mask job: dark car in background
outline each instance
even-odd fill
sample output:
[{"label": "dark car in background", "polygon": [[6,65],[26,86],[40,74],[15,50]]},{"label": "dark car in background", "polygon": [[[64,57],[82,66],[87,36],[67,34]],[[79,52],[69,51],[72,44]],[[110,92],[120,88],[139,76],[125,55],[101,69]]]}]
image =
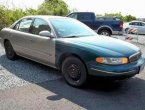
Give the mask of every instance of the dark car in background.
[{"label": "dark car in background", "polygon": [[116,17],[96,17],[95,13],[91,12],[72,12],[74,13],[70,13],[70,14],[66,16],[68,17],[76,19],[82,22],[88,26],[92,29],[96,31],[99,34],[108,36],[115,35],[122,35],[123,33],[123,21],[122,21]]},{"label": "dark car in background", "polygon": [[20,19],[8,28],[3,28],[0,34],[1,42],[5,49],[6,55],[8,59],[13,60],[18,56],[21,56],[35,61],[57,69],[61,70],[64,77],[68,84],[77,87],[82,85],[86,82],[89,75],[103,77],[107,77],[108,79],[112,78],[116,80],[116,79],[125,78],[131,77],[139,73],[143,70],[145,61],[143,57],[140,49],[134,45],[114,38],[97,35],[94,31],[87,26],[77,20],[66,17],[46,16],[29,16]]}]

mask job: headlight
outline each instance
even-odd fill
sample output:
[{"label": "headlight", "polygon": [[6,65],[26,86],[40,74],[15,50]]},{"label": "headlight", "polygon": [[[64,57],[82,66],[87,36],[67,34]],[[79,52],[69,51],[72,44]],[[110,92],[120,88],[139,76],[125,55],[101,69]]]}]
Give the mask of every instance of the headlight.
[{"label": "headlight", "polygon": [[128,58],[122,57],[124,58],[117,58],[103,57],[98,57],[97,59],[96,57],[96,62],[104,64],[116,65],[121,64],[127,64],[128,62]]}]

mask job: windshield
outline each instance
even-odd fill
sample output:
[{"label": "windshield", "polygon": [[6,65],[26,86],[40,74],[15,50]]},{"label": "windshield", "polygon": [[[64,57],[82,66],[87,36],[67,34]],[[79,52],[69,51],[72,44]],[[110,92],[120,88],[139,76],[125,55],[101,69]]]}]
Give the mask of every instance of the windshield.
[{"label": "windshield", "polygon": [[68,37],[82,37],[89,36],[93,36],[97,35],[94,31],[82,23],[74,19],[68,18],[69,19],[65,18],[54,18],[56,19],[51,19],[50,21],[59,37],[63,38]]}]

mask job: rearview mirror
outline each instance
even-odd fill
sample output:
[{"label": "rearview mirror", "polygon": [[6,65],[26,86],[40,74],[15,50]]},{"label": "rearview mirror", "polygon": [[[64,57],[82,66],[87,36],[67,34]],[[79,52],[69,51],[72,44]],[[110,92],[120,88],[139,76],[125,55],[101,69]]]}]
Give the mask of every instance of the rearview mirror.
[{"label": "rearview mirror", "polygon": [[51,34],[49,31],[42,31],[38,33],[40,34],[38,35],[43,36],[53,38],[55,37],[52,35]]}]

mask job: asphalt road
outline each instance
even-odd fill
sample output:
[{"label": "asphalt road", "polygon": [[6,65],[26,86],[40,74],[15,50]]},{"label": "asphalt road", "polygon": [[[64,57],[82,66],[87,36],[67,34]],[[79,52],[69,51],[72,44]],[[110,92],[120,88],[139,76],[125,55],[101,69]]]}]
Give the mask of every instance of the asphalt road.
[{"label": "asphalt road", "polygon": [[[97,78],[90,79],[86,86],[80,89],[71,87],[72,86],[67,85],[62,77],[60,72],[56,70],[34,62],[32,61],[21,58],[15,61],[10,61],[5,57],[4,51],[2,47],[0,47],[0,110],[81,110],[85,109],[94,110],[145,110],[145,70],[139,74],[132,78],[127,80],[114,82],[110,82],[96,79]],[[145,46],[141,44],[133,43],[141,48],[144,56],[145,56]]]}]

